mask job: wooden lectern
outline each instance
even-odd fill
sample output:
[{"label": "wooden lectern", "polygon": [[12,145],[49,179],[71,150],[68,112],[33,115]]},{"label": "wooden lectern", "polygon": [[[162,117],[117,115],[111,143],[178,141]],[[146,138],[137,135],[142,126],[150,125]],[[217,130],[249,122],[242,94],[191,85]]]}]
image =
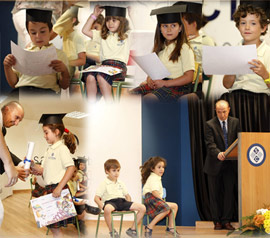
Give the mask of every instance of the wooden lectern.
[{"label": "wooden lectern", "polygon": [[270,190],[268,182],[270,181],[270,133],[249,133],[247,132],[243,133],[238,133],[238,142],[235,142],[235,145],[231,147],[231,146],[226,150],[228,159],[232,159],[237,158],[236,149],[238,153],[238,188],[239,210],[239,221],[241,226],[242,224],[241,217],[249,216],[255,213],[257,209],[263,208],[265,204],[266,205],[270,205]]}]

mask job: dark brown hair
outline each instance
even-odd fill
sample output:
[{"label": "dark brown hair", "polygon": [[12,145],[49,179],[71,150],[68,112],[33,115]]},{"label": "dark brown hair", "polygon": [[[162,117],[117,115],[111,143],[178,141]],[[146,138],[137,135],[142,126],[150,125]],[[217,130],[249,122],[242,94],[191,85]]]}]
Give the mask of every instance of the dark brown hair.
[{"label": "dark brown hair", "polygon": [[[253,5],[248,4],[250,5],[242,4],[244,5],[239,5],[238,9],[236,11],[233,15],[233,18],[236,24],[236,27],[239,28],[241,18],[245,18],[248,14],[254,14],[258,17],[260,22],[261,28],[263,28],[269,24],[265,11],[262,8],[253,6]],[[267,31],[267,27],[266,30],[266,31],[262,33],[261,34],[261,35],[265,35]]]},{"label": "dark brown hair", "polygon": [[125,33],[129,30],[129,25],[128,21],[125,17],[111,16],[107,16],[105,19],[104,23],[103,23],[101,31],[101,35],[102,39],[106,40],[109,34],[109,31],[106,25],[106,22],[112,19],[115,19],[120,21],[120,23],[119,27],[117,31],[119,39],[120,42],[120,40],[124,40],[129,36]]},{"label": "dark brown hair", "polygon": [[[172,62],[177,62],[179,57],[181,54],[181,49],[184,43],[188,44],[188,41],[186,36],[184,27],[181,22],[180,20],[179,22],[176,22],[181,26],[182,26],[181,32],[179,32],[179,33],[176,39],[175,38],[176,44],[175,49],[173,50],[170,56],[169,60],[174,61]],[[154,45],[153,52],[155,52],[158,56],[158,53],[164,49],[166,40],[162,34],[161,31],[161,25],[159,24],[157,24],[154,40]]]},{"label": "dark brown hair", "polygon": [[105,17],[104,19],[104,16],[101,14],[99,14],[97,18],[93,23],[93,24],[97,24],[95,23],[102,25],[103,25]]},{"label": "dark brown hair", "polygon": [[166,159],[163,158],[159,156],[153,156],[155,157],[151,157],[140,167],[141,171],[142,182],[143,186],[146,182],[152,171],[159,162],[163,162],[165,167],[166,167],[167,164]]},{"label": "dark brown hair", "polygon": [[76,139],[74,135],[70,132],[66,133],[68,134],[63,135],[65,131],[65,128],[63,124],[47,124],[49,125],[44,125],[42,126],[47,126],[54,134],[57,129],[59,130],[59,138],[63,137],[65,145],[67,146],[70,151],[70,153],[74,154],[76,149],[77,144],[76,143]]},{"label": "dark brown hair", "polygon": [[[49,31],[50,33],[51,31],[53,26],[51,22],[41,22],[48,25]],[[28,21],[26,21],[26,26],[27,32],[29,32],[28,27],[30,21]],[[35,22],[33,21],[31,21],[31,22]]]},{"label": "dark brown hair", "polygon": [[108,159],[104,164],[104,168],[105,172],[110,170],[111,169],[116,169],[121,168],[121,166],[118,160],[114,159]]}]

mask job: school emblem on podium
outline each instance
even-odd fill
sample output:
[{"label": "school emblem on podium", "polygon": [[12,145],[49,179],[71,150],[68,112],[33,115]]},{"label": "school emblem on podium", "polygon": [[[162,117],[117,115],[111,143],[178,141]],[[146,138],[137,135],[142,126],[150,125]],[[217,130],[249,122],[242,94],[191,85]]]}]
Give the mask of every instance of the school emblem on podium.
[{"label": "school emblem on podium", "polygon": [[247,158],[249,162],[252,166],[257,166],[255,167],[262,165],[264,162],[266,157],[266,153],[264,147],[260,144],[252,144],[248,149],[247,154]]}]

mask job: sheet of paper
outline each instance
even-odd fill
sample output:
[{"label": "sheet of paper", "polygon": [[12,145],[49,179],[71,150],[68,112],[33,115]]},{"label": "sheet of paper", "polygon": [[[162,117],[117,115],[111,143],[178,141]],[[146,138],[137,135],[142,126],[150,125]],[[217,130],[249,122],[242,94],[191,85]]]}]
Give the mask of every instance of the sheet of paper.
[{"label": "sheet of paper", "polygon": [[171,74],[160,60],[156,54],[157,53],[153,53],[142,56],[132,56],[132,57],[134,60],[143,70],[151,79],[156,80],[165,78],[169,76]]},{"label": "sheet of paper", "polygon": [[256,45],[247,45],[245,46],[203,46],[203,62],[202,62],[204,73],[207,75],[225,75],[248,74],[253,74],[253,71],[250,69],[251,65],[247,63],[252,60],[257,58],[257,54]]},{"label": "sheet of paper", "polygon": [[52,194],[45,195],[31,200],[31,204],[36,221],[39,228],[51,224],[58,222],[77,215],[70,193],[68,189],[64,189],[61,193],[61,197],[57,198],[52,197]]},{"label": "sheet of paper", "polygon": [[15,56],[16,60],[16,64],[12,67],[15,69],[19,72],[26,75],[35,76],[50,74],[55,73],[55,71],[48,65],[50,64],[52,60],[56,60],[57,58],[56,48],[54,47],[50,47],[46,49],[40,51],[32,52],[22,49],[22,48],[11,41],[11,53]]},{"label": "sheet of paper", "polygon": [[97,65],[98,66],[90,66],[87,68],[81,71],[82,73],[91,72],[98,72],[107,74],[111,76],[114,75],[118,74],[122,72],[122,70],[118,68],[112,66],[102,65],[101,66]]}]

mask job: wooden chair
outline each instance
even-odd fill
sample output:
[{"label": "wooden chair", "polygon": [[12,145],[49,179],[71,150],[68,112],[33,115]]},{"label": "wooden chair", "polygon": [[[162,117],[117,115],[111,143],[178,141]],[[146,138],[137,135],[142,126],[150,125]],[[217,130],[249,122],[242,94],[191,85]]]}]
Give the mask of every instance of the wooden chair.
[{"label": "wooden chair", "polygon": [[[122,224],[123,220],[123,216],[128,214],[132,214],[134,215],[135,229],[136,227],[137,237],[139,238],[138,228],[137,221],[137,215],[135,211],[115,211],[111,213],[111,217],[112,231],[114,231],[114,225],[113,217],[118,216],[122,217],[121,218],[119,231],[119,235],[121,238]],[[104,212],[101,212],[98,216],[96,231],[95,237],[97,238],[98,237],[98,233],[100,220],[101,217],[104,217]],[[114,238],[114,232],[113,233],[113,238]]]},{"label": "wooden chair", "polygon": [[[176,226],[175,219],[173,219],[174,233],[174,237],[177,237]],[[163,188],[163,195],[162,199],[166,201],[166,188]],[[146,224],[149,225],[150,221],[150,217],[146,214],[145,213],[146,219]],[[166,216],[166,227],[168,227],[168,216]],[[143,223],[142,221],[141,228],[141,234],[142,236],[143,228]],[[173,217],[175,217],[175,215],[172,209],[171,210],[172,215],[173,213]],[[144,196],[142,199],[142,200],[144,204],[144,198],[145,200]]]}]

